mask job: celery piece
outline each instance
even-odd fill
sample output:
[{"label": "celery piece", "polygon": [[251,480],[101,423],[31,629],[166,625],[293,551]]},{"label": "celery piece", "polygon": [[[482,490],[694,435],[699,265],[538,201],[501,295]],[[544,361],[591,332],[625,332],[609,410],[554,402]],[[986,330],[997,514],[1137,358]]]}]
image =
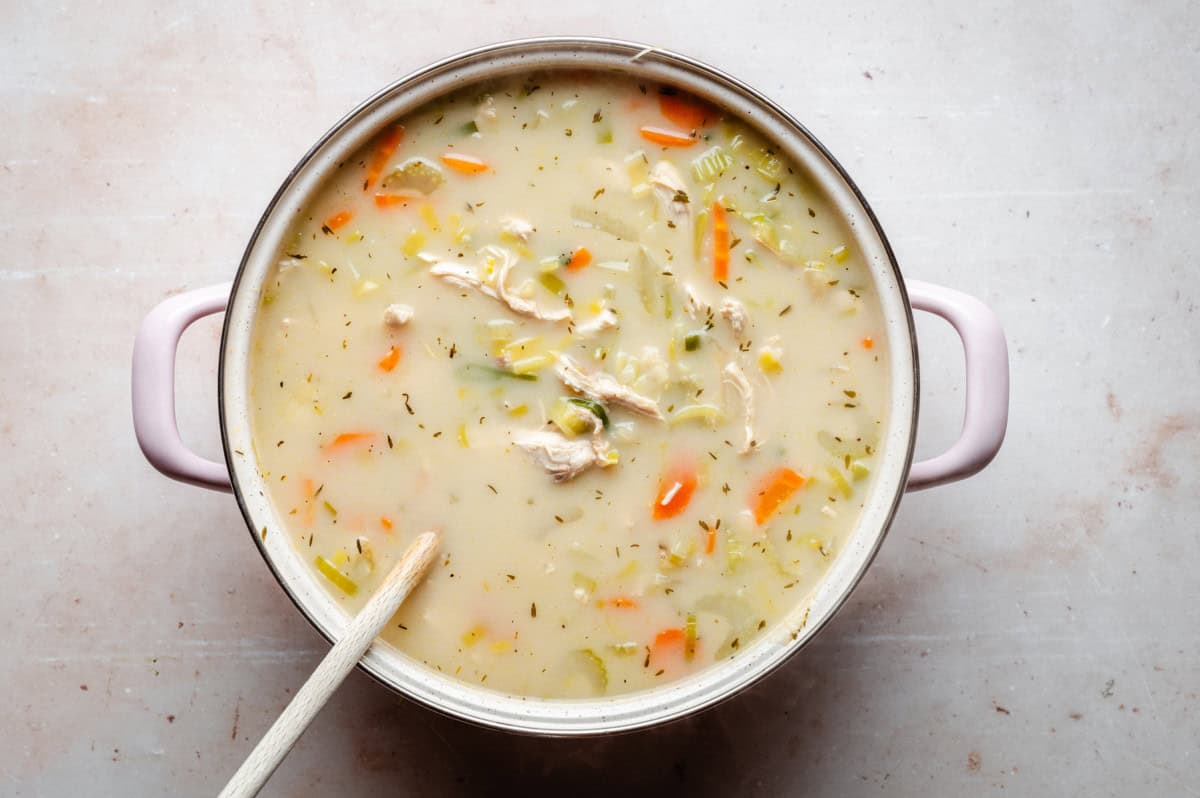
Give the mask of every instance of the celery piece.
[{"label": "celery piece", "polygon": [[692,170],[695,180],[699,183],[706,183],[714,181],[724,173],[734,162],[732,157],[725,153],[720,145],[716,145],[708,150],[692,161]]},{"label": "celery piece", "polygon": [[698,332],[694,332],[686,335],[684,340],[685,350],[690,352],[699,350],[701,346],[701,338],[702,334]]},{"label": "celery piece", "polygon": [[382,186],[387,189],[410,189],[427,195],[438,188],[445,180],[441,168],[431,161],[420,157],[415,157],[407,160],[393,169],[382,181]]},{"label": "celery piece", "polygon": [[827,472],[834,485],[844,498],[850,498],[853,492],[852,487],[840,470],[832,467],[828,467]]},{"label": "celery piece", "polygon": [[695,614],[689,612],[686,617],[685,628],[685,648],[684,646],[685,659],[690,661],[694,658],[695,654],[697,638],[697,619]]},{"label": "celery piece", "polygon": [[551,405],[547,412],[548,419],[553,423],[568,437],[572,437],[592,431],[594,422],[590,410],[571,403],[567,400],[560,398]]},{"label": "celery piece", "polygon": [[861,480],[869,475],[870,471],[869,467],[860,461],[855,460],[850,465],[850,469],[852,476],[855,481]]},{"label": "celery piece", "polygon": [[608,674],[606,666],[603,659],[590,648],[586,648],[579,651],[583,663],[585,663],[593,683],[598,686],[598,692],[603,692],[607,689],[608,683]]},{"label": "celery piece", "polygon": [[459,131],[463,136],[471,135],[479,131],[478,125],[473,120],[467,122],[460,126]]},{"label": "celery piece", "polygon": [[547,290],[556,295],[561,295],[565,292],[566,286],[564,281],[552,272],[541,272],[538,276],[538,280]]},{"label": "celery piece", "polygon": [[352,580],[339,571],[329,560],[322,556],[318,555],[314,560],[315,564],[319,571],[326,579],[345,593],[350,596],[355,595],[358,589],[358,585]]},{"label": "celery piece", "polygon": [[722,410],[718,406],[710,404],[694,404],[682,408],[673,413],[668,420],[668,425],[672,427],[682,423],[695,420],[704,421],[715,425],[723,416]]}]

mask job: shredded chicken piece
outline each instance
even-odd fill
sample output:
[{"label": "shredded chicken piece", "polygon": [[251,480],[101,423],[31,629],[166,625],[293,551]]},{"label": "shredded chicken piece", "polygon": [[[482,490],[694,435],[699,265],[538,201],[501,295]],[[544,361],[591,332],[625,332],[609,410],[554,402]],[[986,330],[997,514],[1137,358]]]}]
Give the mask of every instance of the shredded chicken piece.
[{"label": "shredded chicken piece", "polygon": [[532,224],[525,220],[517,217],[507,217],[502,221],[501,228],[502,232],[506,233],[519,240],[523,243],[527,243],[535,229]]},{"label": "shredded chicken piece", "polygon": [[399,328],[409,323],[414,316],[414,309],[410,306],[404,304],[396,303],[387,306],[384,311],[383,316],[383,321],[387,326]]},{"label": "shredded chicken piece", "polygon": [[589,439],[569,439],[557,432],[545,430],[522,430],[514,433],[513,441],[516,446],[529,453],[537,463],[547,471],[555,482],[565,482],[594,466],[607,467],[615,463],[608,457],[609,449],[607,443],[597,435]]},{"label": "shredded chicken piece", "polygon": [[599,315],[592,319],[575,327],[574,332],[577,338],[590,338],[603,332],[619,327],[620,321],[618,315],[611,309],[605,308]]},{"label": "shredded chicken piece", "polygon": [[581,369],[572,358],[566,355],[560,355],[556,371],[561,381],[569,388],[579,393],[584,394],[597,401],[620,405],[636,412],[661,420],[663,416],[656,402],[636,392],[607,373],[599,372],[588,374]]},{"label": "shredded chicken piece", "polygon": [[728,362],[721,373],[723,382],[734,387],[742,399],[744,410],[744,420],[745,442],[739,450],[739,454],[747,454],[754,450],[762,442],[756,440],[753,427],[755,419],[754,396],[754,391],[742,368],[733,362]]},{"label": "shredded chicken piece", "polygon": [[494,98],[489,93],[482,100],[476,110],[474,117],[474,121],[479,130],[494,128],[498,122],[498,113]]},{"label": "shredded chicken piece", "polygon": [[689,284],[684,284],[684,289],[686,297],[685,311],[693,320],[700,321],[704,320],[711,311],[711,306],[700,297],[698,292]]},{"label": "shredded chicken piece", "polygon": [[748,313],[744,305],[738,300],[731,297],[726,297],[722,301],[719,311],[719,315],[728,322],[735,336],[739,341],[743,340],[749,321]]},{"label": "shredded chicken piece", "polygon": [[495,265],[494,279],[489,283],[480,278],[472,268],[444,262],[435,263],[430,270],[431,274],[461,288],[478,290],[485,295],[497,299],[505,304],[516,313],[538,319],[557,322],[570,320],[572,316],[570,309],[552,310],[548,311],[540,309],[535,303],[509,291],[507,284],[508,276],[515,262],[515,258],[504,248],[488,245],[481,250]]},{"label": "shredded chicken piece", "polygon": [[684,182],[678,171],[670,162],[664,160],[656,163],[650,173],[648,181],[654,192],[655,196],[667,218],[675,222],[677,226],[685,226],[689,230],[691,216]]}]

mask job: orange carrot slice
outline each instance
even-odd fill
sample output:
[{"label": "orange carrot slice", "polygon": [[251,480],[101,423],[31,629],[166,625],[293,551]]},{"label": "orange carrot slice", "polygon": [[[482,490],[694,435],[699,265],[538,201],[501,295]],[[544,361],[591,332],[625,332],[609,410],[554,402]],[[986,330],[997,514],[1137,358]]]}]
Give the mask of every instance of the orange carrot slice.
[{"label": "orange carrot slice", "polygon": [[712,109],[700,101],[688,96],[675,93],[661,93],[659,97],[659,105],[662,115],[673,124],[686,130],[696,130],[707,126],[714,115]]},{"label": "orange carrot slice", "polygon": [[752,499],[752,510],[757,524],[762,526],[778,509],[787,500],[808,482],[805,477],[789,468],[783,467],[770,472],[760,483]]},{"label": "orange carrot slice", "polygon": [[682,513],[690,502],[697,485],[697,476],[695,467],[689,464],[682,463],[670,468],[660,481],[657,494],[652,510],[652,516],[656,521],[674,517]]},{"label": "orange carrot slice", "polygon": [[639,131],[642,137],[648,141],[663,146],[686,147],[694,145],[697,140],[686,133],[671,129],[654,126],[642,126]]},{"label": "orange carrot slice", "polygon": [[874,343],[872,337],[864,337],[861,341],[862,348],[869,350],[873,348]]},{"label": "orange carrot slice", "polygon": [[324,226],[330,230],[335,231],[347,224],[353,217],[353,213],[349,211],[342,211],[333,215],[324,221]]},{"label": "orange carrot slice", "polygon": [[489,171],[489,166],[481,159],[474,156],[458,153],[446,153],[440,156],[440,160],[449,167],[463,174],[474,175]]},{"label": "orange carrot slice", "polygon": [[401,347],[393,345],[385,356],[378,361],[378,367],[385,372],[391,372],[398,363],[402,354]]},{"label": "orange carrot slice", "polygon": [[390,531],[393,529],[394,525],[392,520],[386,516],[382,516],[379,520],[380,524],[385,530]]},{"label": "orange carrot slice", "polygon": [[378,180],[401,141],[404,131],[403,126],[396,126],[384,134],[371,160],[363,187],[364,192]]},{"label": "orange carrot slice", "polygon": [[419,199],[417,196],[408,194],[387,193],[379,192],[374,195],[375,205],[379,208],[385,208],[408,204]]},{"label": "orange carrot slice", "polygon": [[716,543],[716,532],[715,528],[709,527],[706,531],[705,554],[711,554],[714,552]]},{"label": "orange carrot slice", "polygon": [[712,206],[713,260],[713,276],[716,281],[723,284],[727,284],[729,279],[730,237],[725,208],[715,201]]},{"label": "orange carrot slice", "polygon": [[368,441],[374,438],[374,433],[358,432],[348,432],[337,435],[333,441],[325,447],[327,451],[331,451],[347,447],[351,445]]},{"label": "orange carrot slice", "polygon": [[583,246],[573,252],[566,266],[567,270],[578,271],[586,267],[591,262],[592,258],[590,251]]}]

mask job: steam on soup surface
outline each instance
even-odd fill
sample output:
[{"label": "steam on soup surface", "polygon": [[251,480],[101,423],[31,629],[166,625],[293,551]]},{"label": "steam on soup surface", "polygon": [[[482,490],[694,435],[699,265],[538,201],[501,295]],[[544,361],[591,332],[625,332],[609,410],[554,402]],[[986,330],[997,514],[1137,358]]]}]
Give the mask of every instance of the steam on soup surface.
[{"label": "steam on soup surface", "polygon": [[870,278],[844,225],[805,177],[746,124],[667,88],[608,77],[551,73],[470,88],[399,120],[341,169],[300,213],[262,297],[251,364],[256,459],[286,526],[284,532],[347,612],[357,612],[416,532],[435,527],[444,533],[442,560],[389,626],[385,639],[424,664],[471,683],[526,696],[571,697],[609,695],[661,685],[734,655],[810,594],[854,525],[868,488],[889,391],[882,318]]}]

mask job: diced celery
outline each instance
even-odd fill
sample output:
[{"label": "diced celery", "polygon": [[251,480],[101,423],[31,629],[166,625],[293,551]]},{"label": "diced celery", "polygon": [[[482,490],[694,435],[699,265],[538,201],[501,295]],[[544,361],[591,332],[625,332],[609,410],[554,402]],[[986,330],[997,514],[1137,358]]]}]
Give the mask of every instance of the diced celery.
[{"label": "diced celery", "polygon": [[685,628],[685,645],[684,647],[685,659],[690,661],[694,658],[695,654],[697,639],[697,617],[694,613],[689,612],[686,617]]},{"label": "diced celery", "polygon": [[709,210],[703,210],[697,214],[693,234],[693,240],[694,256],[698,259],[701,257],[703,244],[708,225]]},{"label": "diced celery", "polygon": [[702,340],[702,333],[698,332],[694,332],[686,335],[684,339],[684,347],[687,352],[696,351],[700,349]]},{"label": "diced celery", "polygon": [[457,438],[461,446],[465,448],[470,446],[465,423],[459,423],[457,433]]},{"label": "diced celery", "polygon": [[360,282],[354,288],[353,293],[355,297],[363,297],[375,292],[380,287],[378,283],[368,279]]},{"label": "diced celery", "polygon": [[784,167],[782,161],[772,153],[764,149],[760,149],[757,153],[757,157],[756,172],[768,180],[775,181],[779,179],[782,173]]},{"label": "diced celery", "polygon": [[568,437],[572,437],[589,432],[593,429],[595,417],[590,410],[571,403],[567,399],[560,398],[550,405],[547,414],[548,419],[553,423]]},{"label": "diced celery", "polygon": [[849,255],[848,249],[844,244],[833,249],[830,254],[833,259],[838,262],[844,262],[848,259]]},{"label": "diced celery", "polygon": [[426,242],[425,236],[421,232],[413,230],[404,240],[402,246],[402,250],[405,255],[411,257],[416,255],[424,246]]},{"label": "diced celery", "polygon": [[355,595],[358,589],[358,585],[352,580],[341,572],[328,560],[324,557],[319,555],[315,559],[315,564],[321,574],[329,581],[345,593],[351,596]]},{"label": "diced celery", "polygon": [[781,372],[783,367],[779,357],[779,350],[777,347],[765,346],[760,349],[757,357],[757,361],[760,368],[764,373],[771,374],[776,374]]},{"label": "diced celery", "polygon": [[869,475],[870,471],[869,467],[860,461],[855,460],[851,463],[850,468],[851,473],[854,480],[858,481],[865,478]]},{"label": "diced celery", "polygon": [[832,482],[844,498],[850,498],[853,492],[853,488],[839,469],[829,466],[826,470]]},{"label": "diced celery", "polygon": [[535,354],[541,342],[540,336],[527,336],[511,341],[501,348],[502,353],[507,359],[512,360]]},{"label": "diced celery", "polygon": [[495,319],[489,321],[487,324],[488,333],[490,341],[497,344],[506,344],[512,341],[514,337],[516,326],[514,321],[507,319]]},{"label": "diced celery", "polygon": [[692,161],[693,176],[698,183],[706,183],[714,181],[724,173],[734,162],[732,157],[725,153],[720,145],[716,145],[708,150]]},{"label": "diced celery", "polygon": [[579,651],[581,658],[589,671],[591,680],[597,686],[598,692],[603,692],[607,689],[608,683],[608,674],[606,666],[603,659],[590,648],[586,648]]},{"label": "diced celery", "polygon": [[538,280],[547,290],[556,295],[561,295],[565,292],[566,286],[565,282],[554,273],[545,271],[539,273]]},{"label": "diced celery", "polygon": [[628,656],[636,653],[639,649],[639,644],[635,641],[627,641],[610,645],[609,649],[619,656]]}]

